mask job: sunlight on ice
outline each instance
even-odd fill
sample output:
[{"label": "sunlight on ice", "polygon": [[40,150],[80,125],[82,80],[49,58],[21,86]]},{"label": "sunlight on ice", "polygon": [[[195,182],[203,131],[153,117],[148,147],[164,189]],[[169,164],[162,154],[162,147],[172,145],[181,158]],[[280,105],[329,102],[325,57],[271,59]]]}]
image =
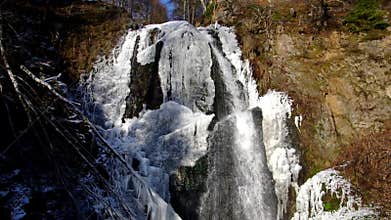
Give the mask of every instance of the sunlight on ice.
[{"label": "sunlight on ice", "polygon": [[[126,194],[131,183],[140,197],[136,198],[146,205],[153,219],[168,219],[166,214],[174,218],[179,218],[168,203],[170,199],[168,175],[180,166],[193,166],[197,160],[208,152],[208,127],[212,121],[215,98],[215,84],[211,77],[213,62],[217,62],[223,85],[227,89],[225,98],[230,97],[229,104],[232,110],[223,120],[234,116],[235,124],[235,159],[237,163],[236,171],[242,182],[235,183],[241,193],[240,202],[244,208],[246,218],[252,219],[269,214],[259,213],[258,207],[265,208],[264,201],[269,198],[259,198],[259,193],[266,189],[263,183],[267,171],[274,186],[274,192],[277,197],[277,218],[282,219],[287,209],[289,190],[294,189],[298,195],[296,202],[297,211],[293,219],[341,219],[372,214],[370,209],[353,209],[360,205],[358,197],[352,196],[349,183],[332,170],[323,171],[313,177],[300,187],[297,182],[301,168],[297,151],[291,140],[289,123],[294,123],[299,130],[302,120],[302,115],[291,119],[292,101],[284,92],[268,91],[263,97],[259,96],[249,61],[242,59],[242,54],[233,28],[224,27],[217,24],[202,28],[196,28],[183,21],[147,26],[141,30],[129,31],[123,42],[110,59],[103,59],[95,64],[94,70],[84,84],[87,88],[86,109],[91,119],[106,128],[102,131],[108,142],[114,146],[121,154],[126,155],[130,164],[137,159],[139,165],[137,173],[133,176],[121,171],[118,164],[111,163],[112,176],[116,181],[118,192]],[[136,46],[138,63],[144,65],[152,63],[158,55],[158,73],[164,102],[159,109],[143,111],[138,118],[123,119],[126,106],[126,98],[130,93],[129,85],[131,65]],[[340,208],[334,212],[324,212],[321,199],[324,194],[321,190],[323,186],[344,201]],[[250,110],[257,107],[262,109],[262,132],[256,130],[253,116]],[[164,43],[160,53],[156,54],[158,42]],[[263,143],[256,143],[257,135],[263,135]]]},{"label": "sunlight on ice", "polygon": [[[291,220],[299,220],[306,219],[319,220],[334,219],[338,220],[353,219],[375,219],[375,212],[368,208],[362,207],[361,198],[355,194],[351,184],[341,176],[340,176],[338,171],[331,169],[327,169],[316,174],[316,175],[309,179],[301,186],[296,199],[296,212]],[[324,208],[325,203],[322,198],[327,194],[329,194],[339,200],[339,209],[332,211],[325,211]]]}]

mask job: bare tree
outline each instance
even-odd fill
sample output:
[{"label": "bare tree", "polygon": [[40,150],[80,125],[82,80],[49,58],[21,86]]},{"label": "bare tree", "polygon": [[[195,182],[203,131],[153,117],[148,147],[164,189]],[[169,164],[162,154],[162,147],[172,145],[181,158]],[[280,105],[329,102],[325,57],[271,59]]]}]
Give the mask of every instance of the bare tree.
[{"label": "bare tree", "polygon": [[171,0],[171,2],[174,6],[174,18],[186,20],[194,24],[197,18],[201,17],[207,9],[207,6],[209,1],[207,0],[199,0],[201,1],[195,0]]}]

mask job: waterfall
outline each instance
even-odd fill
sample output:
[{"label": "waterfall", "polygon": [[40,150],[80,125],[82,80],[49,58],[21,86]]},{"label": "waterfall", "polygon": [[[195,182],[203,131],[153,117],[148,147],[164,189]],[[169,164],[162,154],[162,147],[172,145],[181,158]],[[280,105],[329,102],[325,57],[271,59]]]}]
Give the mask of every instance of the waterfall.
[{"label": "waterfall", "polygon": [[90,74],[83,78],[80,87],[83,97],[83,109],[86,114],[101,130],[103,136],[127,161],[132,167],[132,172],[128,171],[116,160],[103,152],[99,159],[110,172],[110,177],[116,194],[120,199],[102,192],[97,187],[90,189],[96,196],[94,207],[101,213],[115,219],[180,219],[170,204],[169,176],[182,166],[194,166],[199,159],[207,155],[208,159],[208,176],[206,180],[206,191],[200,199],[199,215],[201,219],[283,219],[287,209],[289,189],[293,188],[299,194],[298,211],[294,219],[309,219],[317,214],[303,212],[306,206],[300,204],[308,199],[303,191],[308,192],[315,189],[305,185],[299,187],[297,182],[301,167],[296,149],[292,146],[287,125],[290,119],[292,100],[283,92],[269,91],[264,97],[259,97],[249,62],[243,58],[233,29],[218,25],[196,28],[184,21],[174,21],[156,25],[149,25],[139,30],[130,30],[109,58],[101,57]]}]

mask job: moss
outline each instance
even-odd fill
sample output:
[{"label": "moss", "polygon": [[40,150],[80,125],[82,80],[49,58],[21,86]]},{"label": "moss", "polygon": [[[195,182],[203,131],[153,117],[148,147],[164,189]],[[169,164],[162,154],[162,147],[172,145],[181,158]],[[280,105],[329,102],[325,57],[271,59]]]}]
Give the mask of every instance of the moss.
[{"label": "moss", "polygon": [[[326,190],[325,186],[323,186],[322,189],[324,192],[328,192],[322,197],[324,211],[335,211],[339,209],[340,207],[341,200],[340,199],[336,197],[336,194],[332,194]],[[339,193],[343,193],[340,191],[339,189]]]},{"label": "moss", "polygon": [[309,170],[308,174],[309,178],[312,177],[324,169],[317,167],[313,167],[313,168]]},{"label": "moss", "polygon": [[387,31],[379,30],[373,30],[369,32],[368,32],[366,36],[363,37],[361,41],[365,41],[380,40],[389,35],[391,34]]},{"label": "moss", "polygon": [[182,167],[178,168],[178,174],[177,172],[176,182],[181,189],[184,190],[191,191],[189,190],[203,191],[204,185],[207,178],[208,170],[208,161],[207,156],[204,156],[197,161],[194,167]]},{"label": "moss", "polygon": [[200,219],[199,215],[199,211],[201,204],[202,195],[207,191],[206,184],[208,173],[208,159],[207,154],[197,161],[194,167],[180,167],[175,174],[172,174],[170,178],[170,190],[171,198],[170,202],[175,211],[184,219]]},{"label": "moss", "polygon": [[279,11],[273,11],[272,16],[272,20],[274,21],[278,21],[282,20],[283,16]]},{"label": "moss", "polygon": [[258,11],[262,11],[263,9],[264,8],[260,5],[256,4],[251,4],[247,6],[248,9],[258,12]]},{"label": "moss", "polygon": [[339,202],[337,199],[336,201],[332,201],[326,202],[324,204],[324,211],[335,211],[339,209]]},{"label": "moss", "polygon": [[204,17],[209,20],[211,20],[214,14],[217,7],[217,3],[215,2],[211,2],[207,7],[204,13]]},{"label": "moss", "polygon": [[389,25],[386,19],[386,12],[380,9],[380,2],[377,0],[358,0],[355,4],[353,8],[345,18],[344,23],[350,31],[355,32],[361,32],[368,31],[374,29],[386,29]]}]

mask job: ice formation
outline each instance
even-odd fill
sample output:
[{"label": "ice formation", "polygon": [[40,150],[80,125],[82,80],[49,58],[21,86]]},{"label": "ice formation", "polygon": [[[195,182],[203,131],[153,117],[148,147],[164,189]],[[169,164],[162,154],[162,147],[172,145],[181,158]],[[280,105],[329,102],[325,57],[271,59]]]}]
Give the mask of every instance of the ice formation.
[{"label": "ice formation", "polygon": [[[375,212],[368,208],[362,207],[361,200],[354,192],[351,184],[341,176],[339,175],[338,171],[332,169],[328,169],[318,173],[314,176],[306,181],[300,188],[299,192],[296,199],[296,212],[291,220],[312,219],[316,219],[320,220],[333,219],[341,220],[350,219],[375,219]],[[322,200],[327,193],[335,197],[339,200],[339,209],[332,211],[325,211],[324,208],[325,202]]]},{"label": "ice formation", "polygon": [[[169,175],[181,166],[193,166],[198,159],[208,153],[209,162],[207,188],[201,209],[201,215],[206,219],[283,219],[288,204],[288,193],[291,187],[298,193],[297,204],[298,211],[293,219],[324,219],[331,216],[338,218],[362,214],[364,209],[354,210],[356,197],[351,198],[348,184],[331,171],[321,172],[302,186],[298,186],[297,181],[301,167],[296,150],[292,145],[287,124],[291,119],[291,101],[287,95],[281,92],[269,91],[266,95],[259,97],[256,83],[252,78],[252,72],[248,60],[244,61],[233,29],[221,26],[217,24],[206,27],[196,28],[183,20],[156,25],[149,25],[137,31],[130,30],[119,47],[113,53],[111,57],[96,63],[94,70],[81,85],[84,90],[84,111],[98,125],[102,126],[102,133],[106,139],[133,166],[130,173],[117,162],[104,156],[100,158],[112,172],[111,178],[115,184],[115,193],[126,199],[125,204],[132,208],[131,217],[138,219],[180,219],[170,205]],[[157,74],[159,83],[153,88],[159,90],[163,97],[160,107],[156,109],[145,109],[139,113],[139,117],[129,118],[125,116],[127,101],[138,98],[130,88],[134,61],[139,67],[158,66],[156,70],[138,74]],[[321,201],[322,188],[319,184],[338,194],[336,187],[342,184],[343,200],[347,204],[335,213],[323,212]],[[102,196],[96,207],[107,212],[108,207],[120,207],[122,203],[115,203],[111,197]],[[121,212],[118,218],[126,218],[126,212]],[[300,124],[296,118],[295,123]]]},{"label": "ice formation", "polygon": [[[130,31],[123,40],[122,45],[114,50],[109,58],[101,57],[99,61],[95,63],[93,71],[89,76],[84,85],[88,87],[88,91],[83,94],[85,100],[84,104],[89,106],[84,106],[84,110],[88,111],[89,115],[92,116],[92,120],[105,125],[105,127],[120,126],[122,122],[121,120],[126,108],[125,99],[129,91],[128,83],[129,85],[131,66],[130,62],[136,42],[137,31]],[[94,105],[91,103],[99,103],[99,105]]]},{"label": "ice formation", "polygon": [[295,148],[292,147],[288,136],[289,132],[286,124],[289,119],[291,111],[291,101],[286,94],[273,91],[269,91],[265,96],[261,97],[259,101],[263,111],[263,132],[267,158],[269,167],[272,171],[275,182],[275,189],[278,199],[278,215],[280,220],[286,210],[288,199],[289,189],[292,185],[296,191],[298,187],[297,182],[301,167],[299,164],[299,159]]}]

